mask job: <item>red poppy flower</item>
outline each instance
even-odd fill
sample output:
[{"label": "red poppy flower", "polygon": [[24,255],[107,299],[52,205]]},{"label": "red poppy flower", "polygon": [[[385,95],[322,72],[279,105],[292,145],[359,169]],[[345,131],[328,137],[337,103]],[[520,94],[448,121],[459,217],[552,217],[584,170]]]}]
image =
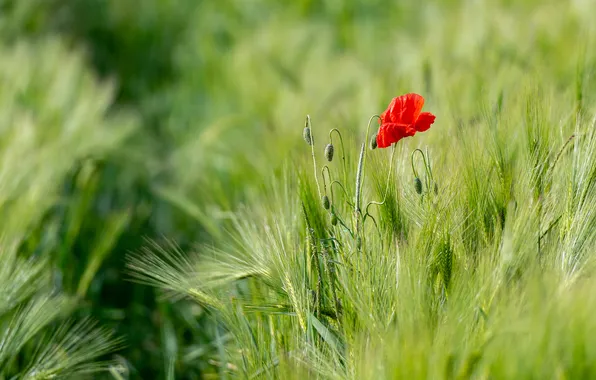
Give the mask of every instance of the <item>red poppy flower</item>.
[{"label": "red poppy flower", "polygon": [[421,95],[410,93],[392,99],[387,109],[380,115],[380,128],[377,135],[377,144],[379,148],[383,148],[388,147],[405,137],[413,136],[417,132],[422,132],[428,130],[435,120],[435,116],[428,112],[421,112],[424,104],[424,99]]}]

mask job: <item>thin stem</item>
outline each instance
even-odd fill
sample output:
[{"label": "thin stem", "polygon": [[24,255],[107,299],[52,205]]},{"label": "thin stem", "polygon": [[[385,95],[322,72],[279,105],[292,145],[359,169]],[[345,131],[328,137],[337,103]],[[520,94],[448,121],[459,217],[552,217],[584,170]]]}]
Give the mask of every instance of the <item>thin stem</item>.
[{"label": "thin stem", "polygon": [[388,195],[390,184],[391,176],[393,172],[393,165],[394,157],[396,150],[396,144],[393,144],[392,148],[392,152],[390,160],[390,165],[387,178],[386,185],[386,190],[382,201],[380,202],[376,201],[372,201],[368,203],[365,209],[365,214],[363,219],[366,219],[367,215],[370,216],[370,214],[368,210],[371,205],[383,205],[386,201]]},{"label": "thin stem", "polygon": [[[364,169],[366,162],[366,158],[367,154],[366,149],[369,145],[369,141],[370,129],[372,121],[376,118],[380,119],[380,115],[372,115],[368,122],[365,139],[364,146],[364,155],[362,158],[362,166]],[[362,181],[364,177],[364,172],[362,175]],[[358,206],[359,208],[359,203]]]},{"label": "thin stem", "polygon": [[360,153],[356,179],[356,190],[354,210],[356,214],[359,214],[361,210],[360,207],[361,188],[363,173],[364,162],[365,152],[365,144],[362,144]]},{"label": "thin stem", "polygon": [[413,173],[417,179],[419,176],[414,163],[414,156],[416,152],[420,152],[423,155],[422,151],[418,148],[413,151],[412,150],[411,159],[411,164]]},{"label": "thin stem", "polygon": [[319,198],[321,198],[321,189],[319,184],[317,167],[315,154],[314,147],[315,144],[314,137],[312,130],[310,117],[311,116],[307,115],[306,124],[308,128],[309,126],[311,145],[311,150],[313,162],[314,172],[318,193]]},{"label": "thin stem", "polygon": [[333,132],[336,132],[340,139],[342,154],[343,170],[344,182],[348,183],[347,182],[347,167],[345,153],[345,149],[344,145],[343,138],[340,132],[337,128],[334,128],[330,130],[329,134],[330,142],[333,143],[332,136]]},{"label": "thin stem", "polygon": [[431,192],[430,191],[430,182],[432,179],[432,171],[430,170],[430,166],[423,151],[421,149],[417,148],[412,152],[411,161],[412,167],[415,177],[419,178],[419,176],[414,164],[414,153],[419,152],[422,157],[425,168],[425,169],[427,176],[426,180],[427,186],[427,191]]},{"label": "thin stem", "polygon": [[374,224],[379,236],[379,241],[381,242],[381,246],[383,246],[383,242],[382,235],[375,218],[371,215],[369,214],[368,216],[370,217]]},{"label": "thin stem", "polygon": [[425,166],[428,178],[427,183],[427,191],[431,193],[431,188],[432,182],[434,182],[431,165],[430,156],[428,153],[428,147],[426,147],[426,155]]},{"label": "thin stem", "polygon": [[325,291],[325,287],[321,265],[319,254],[318,247],[315,243],[313,237],[312,245],[313,243],[313,252],[316,269],[317,277],[317,284],[316,288],[317,296],[317,314],[319,314],[324,307],[323,300],[323,295]]},{"label": "thin stem", "polygon": [[335,184],[339,185],[340,187],[343,191],[346,197],[346,201],[349,205],[350,207],[354,207],[353,203],[349,201],[349,196],[345,188],[342,183],[336,180],[335,180],[330,183],[330,186],[332,195],[332,199],[333,201],[334,192],[333,194],[333,189],[332,185]]},{"label": "thin stem", "polygon": [[[321,175],[323,179],[324,191],[325,195],[327,195],[327,187],[325,177],[325,170],[327,170],[327,174],[330,184],[332,181],[330,170],[328,166],[326,165],[322,168],[321,173]],[[333,201],[333,197],[332,195],[332,199]]]},{"label": "thin stem", "polygon": [[341,225],[345,228],[350,235],[351,238],[354,238],[354,234],[351,229],[347,226],[341,217],[336,213],[335,216],[336,216],[339,223]]}]

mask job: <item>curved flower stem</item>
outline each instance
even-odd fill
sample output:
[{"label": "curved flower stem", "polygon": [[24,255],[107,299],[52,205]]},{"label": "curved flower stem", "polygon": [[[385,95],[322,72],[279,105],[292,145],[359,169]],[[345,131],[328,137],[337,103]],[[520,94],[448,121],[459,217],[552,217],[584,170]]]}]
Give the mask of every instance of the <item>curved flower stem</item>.
[{"label": "curved flower stem", "polygon": [[343,191],[345,195],[346,199],[346,201],[350,207],[354,207],[353,203],[349,200],[349,196],[344,186],[339,181],[335,180],[331,182],[330,186],[332,195],[332,200],[334,195],[332,185],[335,184],[339,185],[340,187]]},{"label": "curved flower stem", "polygon": [[345,228],[350,235],[351,238],[354,238],[354,234],[351,229],[347,226],[343,219],[333,210],[332,212],[335,213],[335,217],[336,216],[339,223],[341,225]]},{"label": "curved flower stem", "polygon": [[362,144],[360,154],[356,179],[356,191],[354,208],[355,230],[356,239],[360,239],[358,246],[358,251],[362,253],[361,243],[361,239],[360,235],[363,222],[362,213],[360,205],[361,195],[361,187],[363,182],[364,176],[364,171],[366,160],[366,148],[369,142],[370,129],[373,118],[380,118],[380,115],[372,115],[368,122],[365,139],[365,142]]},{"label": "curved flower stem", "polygon": [[[380,121],[380,116],[375,114],[376,115],[371,116],[371,117],[368,122],[365,139],[364,146],[365,147],[364,152],[364,156],[362,162],[362,168],[364,168],[366,163],[366,158],[367,154],[366,149],[369,145],[369,141],[371,122],[372,124],[373,119],[378,118]],[[364,172],[362,175],[362,179],[364,179]],[[359,203],[358,206],[359,208]]]},{"label": "curved flower stem", "polygon": [[341,146],[342,154],[343,170],[344,182],[347,183],[347,167],[345,155],[345,149],[344,145],[343,138],[340,132],[337,128],[334,128],[330,130],[329,134],[330,142],[333,143],[332,136],[333,132],[335,132],[339,137]]},{"label": "curved flower stem", "polygon": [[380,118],[380,115],[374,115],[369,119],[366,132],[365,141],[361,148],[360,156],[359,161],[356,182],[356,187],[355,212],[357,215],[361,214],[360,201],[361,187],[364,177],[364,169],[366,161],[366,147],[368,144],[371,123],[374,118]]},{"label": "curved flower stem", "polygon": [[393,144],[392,148],[392,152],[390,160],[390,165],[387,177],[386,186],[386,190],[382,201],[380,202],[376,201],[372,201],[368,203],[365,209],[365,213],[363,219],[363,223],[365,219],[366,221],[367,216],[371,216],[372,217],[368,210],[371,205],[383,205],[386,201],[388,195],[390,184],[391,176],[393,172],[393,165],[394,157],[396,150],[396,144]]},{"label": "curved flower stem", "polygon": [[[329,167],[326,164],[321,170],[321,175],[323,180],[324,194],[325,195],[327,195],[327,184],[325,178],[325,170],[327,170],[327,175],[330,183],[331,181],[331,175]],[[333,199],[333,194],[332,196],[332,201]]]},{"label": "curved flower stem", "polygon": [[[375,218],[372,215],[368,214],[368,218],[369,216],[373,222],[374,225],[378,233],[379,237],[379,241],[381,242],[381,246],[383,246],[383,242],[382,235]],[[366,213],[365,216],[366,218]]]},{"label": "curved flower stem", "polygon": [[[362,144],[360,153],[359,158],[358,168],[356,178],[356,191],[353,218],[355,239],[356,247],[361,257],[362,251],[361,224],[362,224],[361,219],[362,215],[360,207],[361,188],[363,171],[363,166],[365,154],[365,144]],[[358,270],[360,267],[360,261],[358,261]]]},{"label": "curved flower stem", "polygon": [[428,191],[431,192],[431,186],[434,181],[434,179],[432,171],[430,156],[428,152],[428,145],[426,148],[426,157],[427,161],[425,161],[426,165],[428,180]]},{"label": "curved flower stem", "polygon": [[418,148],[413,151],[412,150],[411,159],[411,164],[413,173],[417,179],[419,177],[418,173],[414,164],[414,156],[416,152],[420,152],[422,155],[424,160],[424,155],[422,151]]},{"label": "curved flower stem", "polygon": [[432,171],[430,167],[430,163],[427,159],[428,151],[426,155],[425,154],[421,149],[417,148],[412,153],[411,159],[412,169],[416,177],[419,178],[419,176],[414,164],[414,153],[419,152],[422,157],[425,168],[425,170],[427,175],[426,182],[425,180],[427,187],[427,191],[430,191],[431,185],[431,181],[433,180]]},{"label": "curved flower stem", "polygon": [[306,123],[309,128],[310,128],[311,150],[313,162],[314,172],[318,193],[318,197],[321,198],[321,189],[319,184],[317,167],[316,162],[316,160],[314,148],[315,142],[312,130],[311,124],[310,115],[307,115]]}]

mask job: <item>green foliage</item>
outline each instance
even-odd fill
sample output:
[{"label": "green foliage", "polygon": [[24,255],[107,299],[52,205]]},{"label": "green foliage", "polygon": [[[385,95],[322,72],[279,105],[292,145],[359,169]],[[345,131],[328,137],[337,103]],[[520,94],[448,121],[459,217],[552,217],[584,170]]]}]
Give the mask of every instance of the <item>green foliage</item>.
[{"label": "green foliage", "polygon": [[[55,263],[74,258],[65,256],[56,232],[61,228],[59,220],[52,218],[52,210],[66,201],[61,199],[61,184],[79,162],[98,160],[113,152],[134,129],[135,119],[122,116],[105,119],[113,91],[111,86],[98,84],[79,54],[71,53],[55,39],[38,44],[19,43],[9,47],[1,46],[0,81],[4,84],[0,90],[0,142],[2,153],[0,168],[2,183],[0,191],[0,213],[2,217],[0,252],[0,349],[0,377],[41,379],[56,377],[81,377],[106,369],[114,364],[96,362],[120,346],[121,340],[113,338],[113,333],[89,320],[74,322],[68,320],[76,312],[76,300],[62,293],[59,278],[55,278],[52,269]],[[105,246],[99,245],[90,257],[90,263],[101,261]],[[86,273],[91,273],[95,268],[90,264]],[[88,279],[84,276],[81,280],[84,285]]]},{"label": "green foliage", "polygon": [[[298,1],[283,3],[270,0],[205,2],[158,0],[0,0],[0,109],[2,165],[0,195],[1,231],[8,250],[15,252],[11,268],[32,267],[20,277],[9,277],[18,301],[6,307],[13,316],[32,299],[53,299],[35,281],[48,281],[67,298],[77,296],[76,312],[56,301],[62,317],[38,314],[39,334],[49,338],[56,321],[67,315],[93,316],[125,338],[128,346],[121,352],[128,370],[116,378],[199,378],[211,376],[383,378],[396,377],[590,377],[593,348],[583,333],[591,328],[594,227],[593,180],[595,171],[593,124],[596,67],[592,2],[516,1]],[[366,119],[383,108],[391,97],[411,90],[423,94],[438,121],[428,133],[400,142],[396,152],[366,151],[360,196],[366,222],[354,215],[356,172]],[[11,364],[10,374],[25,373],[28,362],[51,371],[60,355],[26,343]],[[437,189],[421,170],[418,195],[409,155],[417,147],[428,147]],[[130,251],[138,252],[129,265],[138,279],[163,287],[177,302],[162,301],[150,288],[125,281],[123,256]],[[306,113],[311,114],[318,168],[313,172],[310,149],[300,138]],[[132,130],[134,122],[118,114],[126,106],[134,109],[143,127]],[[82,331],[71,327],[57,330],[56,343]],[[90,69],[117,86],[99,85],[89,74]],[[334,161],[324,162],[324,146],[333,143]],[[83,344],[98,353],[106,352],[99,340]],[[143,246],[164,236],[176,242]],[[180,252],[193,250],[198,242],[198,254],[188,257]],[[329,209],[322,207],[323,192],[329,199]],[[338,127],[344,137],[329,133]],[[62,42],[47,42],[48,34]]]},{"label": "green foliage", "polygon": [[[592,185],[595,99],[586,100],[585,67],[595,68],[596,53],[586,47],[595,32],[583,14],[594,7],[587,3],[522,6],[503,2],[465,3],[432,2],[420,9],[443,17],[414,17],[420,34],[405,33],[407,22],[371,45],[385,47],[374,63],[362,58],[368,47],[348,44],[352,49],[338,53],[331,42],[338,38],[333,26],[307,25],[291,29],[265,23],[253,42],[237,43],[225,54],[231,58],[218,68],[220,77],[250,69],[252,78],[240,79],[245,86],[232,96],[235,82],[223,80],[210,101],[226,107],[216,96],[225,96],[233,114],[251,131],[248,121],[265,120],[278,127],[267,137],[258,137],[251,167],[261,179],[267,172],[266,188],[249,177],[235,177],[246,188],[243,194],[249,205],[229,215],[233,223],[190,258],[177,253],[172,263],[168,247],[131,256],[129,266],[137,278],[194,300],[211,310],[231,337],[221,358],[220,376],[279,378],[458,378],[483,377],[514,378],[594,376],[593,357],[596,347],[583,336],[592,323],[596,304],[584,291],[594,285],[595,199]],[[377,101],[414,88],[426,88],[427,109],[438,115],[436,124],[425,134],[401,141],[394,155],[378,149],[361,154],[363,122],[384,105]],[[336,159],[328,164],[322,160],[327,131],[340,124],[347,150],[337,145]],[[265,68],[243,60],[244,49],[266,55],[286,51],[298,55]],[[410,153],[419,146],[427,146],[433,171],[413,173]],[[311,115],[312,148],[301,141],[301,111]],[[327,94],[356,82],[358,91],[349,90],[334,103],[327,103]],[[359,42],[369,41],[365,25],[355,24]],[[248,88],[255,78],[260,87],[278,89],[259,92]],[[323,193],[331,197],[329,211],[320,203]],[[389,7],[388,12],[406,9],[407,5]],[[320,171],[321,161],[329,165],[329,173]],[[328,174],[343,186],[332,187]],[[254,151],[246,144],[232,150]],[[330,65],[335,72],[331,79],[326,78]],[[292,160],[291,169],[277,163]],[[420,192],[412,183],[419,176]],[[568,21],[556,22],[563,13]],[[342,68],[352,74],[343,78]],[[307,38],[311,30],[318,39]],[[286,50],[275,44],[283,40]],[[262,164],[260,154],[270,158]],[[585,41],[571,38],[581,34]],[[335,214],[339,223],[329,222]],[[310,157],[315,152],[318,166]]]}]

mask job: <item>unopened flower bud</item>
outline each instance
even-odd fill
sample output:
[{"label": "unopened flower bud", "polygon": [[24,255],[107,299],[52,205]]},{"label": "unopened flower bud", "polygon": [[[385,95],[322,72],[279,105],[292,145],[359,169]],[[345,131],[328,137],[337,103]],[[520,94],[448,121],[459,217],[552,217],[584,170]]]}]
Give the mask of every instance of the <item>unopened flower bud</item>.
[{"label": "unopened flower bud", "polygon": [[362,246],[362,240],[360,236],[358,236],[356,242],[357,249],[360,250]]},{"label": "unopened flower bud", "polygon": [[334,146],[331,144],[327,144],[327,145],[325,148],[324,154],[326,158],[328,161],[332,161],[334,153]]},{"label": "unopened flower bud", "polygon": [[372,137],[370,141],[370,149],[373,150],[377,148],[377,133],[375,133]]},{"label": "unopened flower bud", "polygon": [[330,208],[330,201],[327,195],[323,195],[322,198],[323,207],[327,210]]},{"label": "unopened flower bud", "polygon": [[311,131],[310,127],[306,126],[303,131],[303,137],[305,141],[308,145],[312,145],[312,138]]},{"label": "unopened flower bud", "polygon": [[335,213],[332,213],[330,221],[333,226],[336,226],[338,221],[337,216],[336,217]]},{"label": "unopened flower bud", "polygon": [[435,195],[438,195],[438,185],[435,181],[434,188]]},{"label": "unopened flower bud", "polygon": [[416,193],[421,194],[422,194],[422,184],[421,180],[417,177],[415,179],[415,189]]}]

